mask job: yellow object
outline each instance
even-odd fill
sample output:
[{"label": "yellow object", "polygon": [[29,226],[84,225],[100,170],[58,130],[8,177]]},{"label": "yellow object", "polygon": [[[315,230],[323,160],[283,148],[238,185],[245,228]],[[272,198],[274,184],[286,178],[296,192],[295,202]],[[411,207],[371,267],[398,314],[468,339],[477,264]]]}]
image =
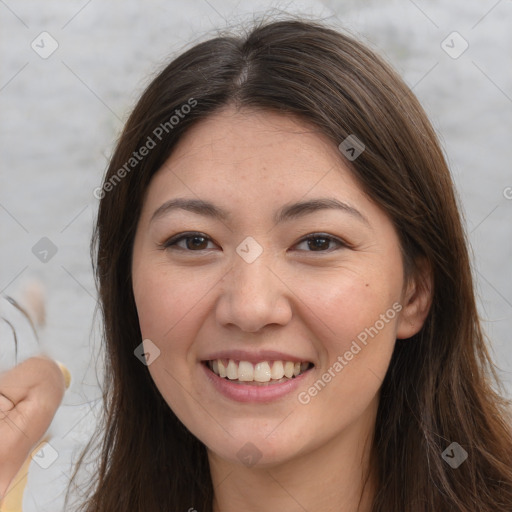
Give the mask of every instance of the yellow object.
[{"label": "yellow object", "polygon": [[[34,450],[32,450],[31,454],[26,460],[11,483],[4,498],[0,500],[0,512],[23,512],[23,496],[25,488],[27,484],[29,467],[33,454],[37,453],[40,450],[41,446],[45,444],[49,438],[46,437],[40,441]],[[68,369],[61,363],[57,361],[57,363],[63,374],[65,381],[66,389],[69,388],[71,380],[71,375]]]},{"label": "yellow object", "polygon": [[66,389],[68,389],[70,385],[71,379],[71,375],[68,369],[61,363],[57,361],[56,362],[57,364],[61,370],[63,374],[65,381]]},{"label": "yellow object", "polygon": [[23,493],[27,483],[29,466],[31,461],[31,456],[25,462],[11,483],[3,500],[0,501],[0,512],[22,512]]}]

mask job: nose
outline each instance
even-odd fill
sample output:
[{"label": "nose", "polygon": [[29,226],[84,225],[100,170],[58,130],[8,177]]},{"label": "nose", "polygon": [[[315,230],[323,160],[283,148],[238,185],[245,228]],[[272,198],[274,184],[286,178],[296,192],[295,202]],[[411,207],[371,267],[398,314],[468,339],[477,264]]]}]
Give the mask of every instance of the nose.
[{"label": "nose", "polygon": [[253,333],[261,331],[266,326],[286,325],[292,319],[292,308],[290,302],[290,290],[283,280],[272,267],[271,263],[262,255],[250,264],[237,256],[233,266],[220,283],[221,290],[219,299],[216,306],[216,318],[218,323],[225,327],[235,325],[242,331]]}]

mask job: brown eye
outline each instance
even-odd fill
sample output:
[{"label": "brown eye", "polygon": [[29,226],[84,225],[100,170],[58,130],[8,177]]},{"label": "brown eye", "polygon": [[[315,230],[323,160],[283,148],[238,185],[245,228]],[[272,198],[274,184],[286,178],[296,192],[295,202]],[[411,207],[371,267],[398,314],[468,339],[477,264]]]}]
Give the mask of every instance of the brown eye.
[{"label": "brown eye", "polygon": [[312,238],[307,241],[308,245],[309,248],[314,251],[328,249],[331,241],[329,239],[325,238]]},{"label": "brown eye", "polygon": [[330,252],[337,248],[332,246],[333,244],[339,248],[347,245],[338,239],[328,235],[319,234],[317,235],[309,236],[305,238],[296,245],[299,246],[302,244],[306,244],[306,252]]},{"label": "brown eye", "polygon": [[207,239],[205,237],[199,236],[195,236],[191,237],[188,237],[184,240],[186,240],[186,245],[187,249],[194,250],[194,249],[201,250],[205,249],[208,243]]},{"label": "brown eye", "polygon": [[176,249],[194,252],[195,251],[200,251],[208,249],[208,244],[212,240],[205,235],[200,233],[193,233],[183,234],[183,233],[174,236],[162,244],[162,247],[166,249]]}]

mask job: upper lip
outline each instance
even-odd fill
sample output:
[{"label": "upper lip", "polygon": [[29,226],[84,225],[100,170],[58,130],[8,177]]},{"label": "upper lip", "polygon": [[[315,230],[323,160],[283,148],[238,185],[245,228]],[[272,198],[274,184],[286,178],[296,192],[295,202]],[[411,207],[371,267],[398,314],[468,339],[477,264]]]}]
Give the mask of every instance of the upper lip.
[{"label": "upper lip", "polygon": [[270,350],[262,350],[254,352],[250,352],[243,350],[226,350],[213,353],[205,357],[202,361],[207,361],[221,359],[231,359],[235,361],[247,361],[253,363],[253,364],[264,361],[279,361],[306,362],[312,362],[312,359],[299,357],[281,352]]}]

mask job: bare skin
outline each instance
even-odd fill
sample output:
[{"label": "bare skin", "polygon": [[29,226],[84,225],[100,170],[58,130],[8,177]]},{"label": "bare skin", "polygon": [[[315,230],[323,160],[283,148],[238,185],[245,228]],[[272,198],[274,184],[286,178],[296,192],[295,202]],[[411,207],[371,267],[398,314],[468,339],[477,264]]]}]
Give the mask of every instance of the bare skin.
[{"label": "bare skin", "polygon": [[[161,353],[148,368],[163,397],[188,429],[207,446],[215,493],[214,512],[254,511],[363,512],[370,509],[375,474],[364,487],[365,472],[372,467],[368,449],[373,435],[380,388],[397,338],[408,338],[420,330],[428,311],[430,299],[428,287],[419,286],[420,279],[405,280],[398,236],[388,216],[366,196],[332,143],[295,119],[266,112],[228,109],[209,117],[188,132],[153,179],[145,199],[135,239],[132,270],[133,286],[143,339],[151,339]],[[221,350],[243,350],[255,355],[264,350],[280,351],[315,364],[294,392],[265,403],[240,402],[224,396],[211,384],[203,361]],[[388,316],[379,331],[330,379],[328,384],[313,396],[308,391],[348,351],[359,334],[375,324],[383,314]],[[333,198],[354,208],[316,210],[276,223],[274,217],[283,206],[311,199]],[[154,212],[169,200],[178,198],[206,200],[228,212],[228,218],[220,219],[182,209],[168,210],[154,217]],[[250,264],[235,250],[248,236],[256,240],[263,252]],[[173,235],[192,232],[206,237],[199,249],[184,240],[165,245]],[[248,442],[257,448],[258,461],[247,465],[238,453]],[[314,248],[304,239],[319,233],[340,239],[345,243],[320,241],[321,251]],[[300,393],[311,398],[307,404],[298,400]],[[393,304],[400,307],[392,316]]]},{"label": "bare skin", "polygon": [[64,395],[65,389],[65,381],[62,371],[54,361],[44,357],[33,357],[23,362],[9,371],[0,374],[0,440],[0,499],[7,491],[11,482],[20,469],[32,450],[47,430]]}]

